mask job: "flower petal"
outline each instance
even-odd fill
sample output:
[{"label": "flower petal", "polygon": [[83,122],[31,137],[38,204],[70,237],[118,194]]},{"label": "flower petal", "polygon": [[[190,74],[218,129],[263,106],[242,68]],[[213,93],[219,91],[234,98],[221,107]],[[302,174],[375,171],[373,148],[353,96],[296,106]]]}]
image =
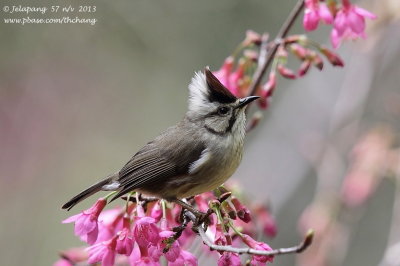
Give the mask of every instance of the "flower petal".
[{"label": "flower petal", "polygon": [[372,13],[365,9],[361,8],[357,6],[354,6],[354,12],[355,12],[363,17],[365,17],[371,19],[376,19],[377,17],[376,15]]},{"label": "flower petal", "polygon": [[365,31],[365,18],[355,12],[349,12],[348,16],[347,17],[347,23],[348,25],[354,33],[359,34]]},{"label": "flower petal", "polygon": [[328,24],[332,24],[333,22],[333,17],[329,9],[326,4],[322,3],[320,3],[318,12],[319,16],[324,22]]}]

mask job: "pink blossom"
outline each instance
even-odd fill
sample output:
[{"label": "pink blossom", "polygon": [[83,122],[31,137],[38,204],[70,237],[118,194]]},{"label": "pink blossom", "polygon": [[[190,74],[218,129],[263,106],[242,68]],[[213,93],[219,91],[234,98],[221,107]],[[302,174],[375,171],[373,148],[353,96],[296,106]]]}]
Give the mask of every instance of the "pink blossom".
[{"label": "pink blossom", "polygon": [[213,73],[218,80],[227,88],[233,93],[231,89],[230,76],[233,69],[234,59],[232,56],[230,56],[226,58],[223,64],[219,70],[214,72]]},{"label": "pink blossom", "polygon": [[227,241],[223,231],[223,225],[220,223],[219,222],[216,226],[216,230],[214,243],[217,245],[227,245]]},{"label": "pink blossom", "polygon": [[75,222],[75,235],[80,236],[81,240],[86,242],[89,244],[95,244],[98,234],[98,218],[101,212],[104,208],[107,202],[104,198],[100,198],[92,207],[87,210],[83,211],[79,214],[70,217],[64,220],[63,223],[68,223]]},{"label": "pink blossom", "polygon": [[197,205],[199,210],[202,212],[207,212],[208,208],[208,202],[212,196],[211,193],[207,192],[195,196],[194,199]]},{"label": "pink blossom", "polygon": [[[259,242],[250,237],[249,235],[244,234],[240,237],[242,237],[243,242],[249,246],[249,247],[254,249],[259,250],[271,251],[272,249],[269,245],[263,242]],[[264,263],[269,262],[273,262],[273,256],[253,255],[252,260],[252,262],[260,262]]]},{"label": "pink blossom", "polygon": [[85,249],[85,247],[74,247],[76,248],[71,248],[67,250],[60,252],[60,256],[73,264],[84,261],[86,261],[88,257],[88,255]]},{"label": "pink blossom", "polygon": [[158,202],[155,203],[151,210],[150,216],[156,220],[157,222],[161,219],[162,215],[162,211],[159,200]]},{"label": "pink blossom", "polygon": [[173,262],[169,262],[168,265],[171,266],[183,266],[181,265],[190,266],[197,266],[198,264],[197,258],[194,255],[187,251],[183,250],[181,250],[180,256]]},{"label": "pink blossom", "polygon": [[130,221],[129,217],[124,217],[123,224],[123,229],[118,234],[116,248],[117,253],[122,254],[124,254],[128,256],[130,255],[133,249],[134,244],[133,235],[130,229]]},{"label": "pink blossom", "polygon": [[321,20],[327,24],[332,24],[333,20],[333,17],[329,9],[326,5],[325,3],[320,3],[319,0],[305,0],[305,7],[306,5],[303,21],[303,25],[306,30],[309,31],[315,30],[318,26],[320,20]]},{"label": "pink blossom", "polygon": [[222,256],[219,258],[218,262],[218,266],[238,266],[242,265],[241,262],[239,255],[235,253],[228,252],[224,252]]},{"label": "pink blossom", "polygon": [[112,239],[98,243],[88,248],[89,256],[88,263],[91,264],[101,261],[102,265],[105,266],[110,266],[114,265],[115,257],[115,251],[117,239],[117,237],[112,238]]},{"label": "pink blossom", "polygon": [[73,264],[69,261],[65,259],[60,259],[54,263],[53,266],[73,266]]},{"label": "pink blossom", "polygon": [[267,207],[261,206],[257,206],[255,211],[259,222],[261,222],[263,231],[265,235],[271,237],[275,237],[277,230],[276,222],[274,218],[270,212]]},{"label": "pink blossom", "polygon": [[130,265],[135,266],[141,265],[144,266],[156,266],[160,265],[159,260],[158,258],[154,259],[151,255],[151,253],[155,250],[155,246],[150,246],[150,250],[146,247],[141,247],[138,245],[136,245],[133,250],[129,258],[129,261]]},{"label": "pink blossom", "polygon": [[115,208],[117,209],[103,210],[98,219],[98,232],[97,243],[111,239],[118,231],[122,230],[122,221],[123,213],[119,208]]},{"label": "pink blossom", "polygon": [[166,241],[175,234],[174,232],[167,230],[160,232],[160,240],[157,246],[153,246],[149,247],[149,254],[153,259],[155,261],[159,261],[160,257],[164,255],[168,262],[173,262],[177,260],[180,255],[181,249],[178,241],[175,241],[172,243],[170,245],[167,252],[164,253],[164,249],[167,247],[167,243],[164,242]]},{"label": "pink blossom", "polygon": [[234,60],[232,56],[228,56],[230,57],[226,58],[220,70],[213,72],[213,73],[222,84],[233,94],[238,97],[243,97],[246,86],[243,86],[242,81],[244,77],[245,70],[246,64],[246,60],[240,60],[234,72],[233,69]]},{"label": "pink blossom", "polygon": [[337,13],[334,22],[334,27],[331,33],[331,41],[334,48],[338,47],[343,39],[356,39],[360,37],[365,38],[365,18],[375,19],[376,15],[366,10],[355,5],[352,5],[349,0],[342,0],[343,6]]},{"label": "pink blossom", "polygon": [[156,220],[154,218],[145,216],[143,217],[139,217],[135,224],[134,231],[134,237],[139,246],[146,247],[150,245],[157,245],[157,244],[159,240],[159,230],[156,224]]}]

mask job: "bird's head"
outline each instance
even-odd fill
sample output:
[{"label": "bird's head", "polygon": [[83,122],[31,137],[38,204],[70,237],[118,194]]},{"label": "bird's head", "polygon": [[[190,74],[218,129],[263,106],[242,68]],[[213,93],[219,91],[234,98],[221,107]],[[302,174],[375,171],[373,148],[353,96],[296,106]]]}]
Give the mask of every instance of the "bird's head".
[{"label": "bird's head", "polygon": [[213,134],[222,135],[244,131],[245,123],[245,110],[247,105],[258,98],[258,96],[251,96],[243,98],[237,98],[216,78],[207,67],[203,72],[196,73],[189,86],[189,104],[187,116],[190,120],[203,126]]}]

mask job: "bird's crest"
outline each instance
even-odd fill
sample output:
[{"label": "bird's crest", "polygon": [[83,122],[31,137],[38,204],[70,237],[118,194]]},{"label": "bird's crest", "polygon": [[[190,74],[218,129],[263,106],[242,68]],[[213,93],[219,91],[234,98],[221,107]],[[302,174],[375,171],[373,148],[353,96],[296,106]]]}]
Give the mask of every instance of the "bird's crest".
[{"label": "bird's crest", "polygon": [[203,72],[197,72],[193,78],[189,86],[189,110],[194,111],[200,111],[206,107],[206,110],[210,108],[209,104],[214,103],[227,104],[235,102],[237,99],[212,73],[207,67]]}]

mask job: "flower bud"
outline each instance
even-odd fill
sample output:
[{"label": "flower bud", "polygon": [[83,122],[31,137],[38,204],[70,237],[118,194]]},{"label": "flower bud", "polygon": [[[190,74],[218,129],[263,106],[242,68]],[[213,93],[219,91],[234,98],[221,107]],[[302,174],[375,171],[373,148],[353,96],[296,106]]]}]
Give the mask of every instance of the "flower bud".
[{"label": "flower bud", "polygon": [[291,70],[287,68],[281,64],[278,64],[277,69],[280,74],[284,77],[290,79],[296,79],[296,74]]},{"label": "flower bud", "polygon": [[237,216],[243,221],[246,223],[250,222],[251,220],[250,212],[248,208],[242,204],[238,198],[232,196],[231,201],[235,208],[237,212]]},{"label": "flower bud", "polygon": [[260,34],[256,32],[251,30],[247,30],[245,39],[242,43],[243,46],[247,46],[253,44],[259,45],[261,42],[261,36]]},{"label": "flower bud", "polygon": [[309,60],[304,60],[300,66],[299,70],[298,71],[298,75],[301,77],[305,75],[308,71],[311,65],[311,61]]},{"label": "flower bud", "polygon": [[333,66],[337,66],[342,67],[344,66],[344,63],[342,59],[335,53],[324,47],[321,47],[320,50],[321,53],[325,55],[328,60]]},{"label": "flower bud", "polygon": [[315,67],[319,69],[320,70],[324,69],[323,68],[323,62],[321,58],[317,53],[313,58],[312,61]]},{"label": "flower bud", "polygon": [[295,55],[295,56],[301,60],[304,60],[306,57],[308,53],[309,49],[307,49],[300,45],[296,43],[289,45],[290,52]]}]

